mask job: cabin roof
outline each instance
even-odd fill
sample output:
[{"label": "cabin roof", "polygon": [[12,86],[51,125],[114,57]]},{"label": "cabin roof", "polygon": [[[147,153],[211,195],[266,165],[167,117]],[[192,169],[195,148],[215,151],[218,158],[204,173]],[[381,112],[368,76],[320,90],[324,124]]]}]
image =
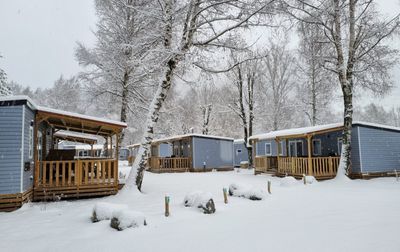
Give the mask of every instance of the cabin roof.
[{"label": "cabin roof", "polygon": [[220,140],[225,140],[232,141],[235,139],[226,137],[219,136],[207,135],[191,133],[191,134],[178,135],[164,138],[156,139],[152,141],[152,143],[156,143],[167,142],[175,140],[180,140],[184,138],[196,137],[203,138],[215,139]]},{"label": "cabin roof", "polygon": [[[299,128],[287,129],[275,131],[271,131],[267,133],[254,135],[249,138],[249,140],[254,140],[259,139],[257,140],[273,139],[281,137],[283,138],[294,137],[301,137],[302,135],[313,134],[319,133],[339,130],[343,129],[343,123],[334,123],[330,124],[320,125],[315,126],[305,127]],[[386,125],[366,122],[360,121],[354,121],[353,126],[359,125],[360,126],[370,127],[389,130],[396,131],[400,132],[400,128]]]},{"label": "cabin roof", "polygon": [[140,143],[136,143],[134,144],[128,145],[125,147],[130,148],[137,147],[141,145]]},{"label": "cabin roof", "polygon": [[244,139],[234,139],[234,143],[244,143],[245,142]]},{"label": "cabin roof", "polygon": [[121,132],[123,128],[127,128],[127,124],[119,121],[112,120],[96,117],[81,114],[72,112],[49,108],[41,106],[36,105],[29,96],[5,96],[0,98],[0,102],[13,101],[27,101],[32,109],[37,111],[37,113],[41,120],[48,122],[51,126],[58,129],[79,132],[88,134],[92,134],[105,136],[115,134],[113,133]]}]

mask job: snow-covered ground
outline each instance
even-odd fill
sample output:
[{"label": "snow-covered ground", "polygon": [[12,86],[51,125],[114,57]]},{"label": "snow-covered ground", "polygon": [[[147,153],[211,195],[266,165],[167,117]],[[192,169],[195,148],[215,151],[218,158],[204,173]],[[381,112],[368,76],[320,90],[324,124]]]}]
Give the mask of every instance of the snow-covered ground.
[{"label": "snow-covered ground", "polygon": [[[295,182],[265,175],[254,176],[250,170],[226,172],[159,174],[145,173],[142,195],[138,192],[96,199],[27,204],[21,209],[11,213],[0,213],[0,251],[176,251],[343,251],[400,251],[400,183],[394,178],[388,178],[342,182],[328,181],[304,185],[302,181]],[[110,221],[91,223],[90,219],[93,207],[96,202],[108,202],[128,205],[129,209],[145,213],[147,225],[120,231],[110,228]],[[266,189],[268,180],[272,180],[272,194],[261,201],[251,201],[245,198],[229,197],[229,203],[225,206],[222,189],[233,183],[251,184],[256,188]],[[216,214],[206,215],[196,209],[184,207],[183,200],[186,194],[198,190],[212,193],[217,209]],[[167,193],[171,199],[171,217],[164,217],[164,197]],[[121,167],[122,172],[128,172],[128,167]]]}]

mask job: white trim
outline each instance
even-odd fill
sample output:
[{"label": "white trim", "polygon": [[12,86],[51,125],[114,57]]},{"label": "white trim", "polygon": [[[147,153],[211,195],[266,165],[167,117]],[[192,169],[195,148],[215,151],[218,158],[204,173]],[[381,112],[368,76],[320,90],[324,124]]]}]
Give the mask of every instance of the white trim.
[{"label": "white trim", "polygon": [[[266,142],[265,144],[265,156],[272,156],[272,144],[270,142]],[[268,153],[266,152],[267,150],[266,146],[269,145],[270,147],[269,146],[270,153]]]},{"label": "white trim", "polygon": [[[280,144],[278,144],[278,156],[284,156],[284,152],[283,143],[285,143],[285,141],[284,140],[280,140]],[[283,152],[279,153],[280,149],[279,151],[279,145],[281,147],[282,151]]]},{"label": "white trim", "polygon": [[191,138],[191,142],[190,145],[191,143],[192,155],[192,167],[190,167],[194,170],[196,169],[195,164],[195,153],[194,142],[194,138]]},{"label": "white trim", "polygon": [[20,183],[20,191],[22,194],[23,190],[23,183],[24,165],[24,139],[25,121],[25,105],[22,105],[22,124],[21,141],[21,166]]},{"label": "white trim", "polygon": [[357,127],[358,138],[359,150],[360,166],[360,172],[361,174],[363,170],[362,167],[362,158],[361,151],[361,147],[360,136],[361,138],[360,131],[360,127]]},{"label": "white trim", "polygon": [[338,137],[337,140],[337,147],[338,155],[341,156],[341,151],[342,151],[340,147],[339,149],[339,143],[340,141],[343,146],[343,137]]},{"label": "white trim", "polygon": [[[315,138],[317,139],[312,139],[312,154],[315,156],[321,156],[322,154],[322,144],[321,139]],[[320,146],[320,153],[315,153],[314,142],[319,142]]]}]

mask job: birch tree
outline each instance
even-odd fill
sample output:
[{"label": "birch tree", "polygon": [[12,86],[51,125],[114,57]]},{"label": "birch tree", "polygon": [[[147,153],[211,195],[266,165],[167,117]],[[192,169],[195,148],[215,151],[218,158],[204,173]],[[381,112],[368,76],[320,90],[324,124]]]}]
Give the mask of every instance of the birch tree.
[{"label": "birch tree", "polygon": [[332,73],[324,68],[324,51],[327,46],[321,33],[318,27],[316,26],[305,23],[300,23],[298,31],[300,37],[298,70],[299,82],[298,91],[304,112],[308,119],[309,123],[313,126],[323,121],[322,115],[328,108],[329,103],[332,101],[332,96],[334,85],[331,84],[336,82],[336,79],[334,79]]},{"label": "birch tree", "polygon": [[302,22],[317,26],[325,37],[325,41],[329,46],[326,51],[325,60],[325,67],[334,73],[339,83],[343,95],[344,113],[344,125],[341,161],[337,177],[341,177],[351,171],[351,141],[353,114],[353,94],[354,86],[358,85],[383,95],[390,88],[391,82],[389,71],[397,59],[397,51],[385,42],[399,29],[399,14],[390,18],[382,16],[376,9],[375,1],[371,0],[296,0],[285,2],[285,7],[288,11],[289,15]]},{"label": "birch tree", "polygon": [[[157,62],[152,62],[152,64],[146,64],[149,54],[160,41],[158,36],[152,36],[151,27],[157,27],[157,19],[151,18],[145,13],[151,9],[151,1],[141,0],[137,1],[131,0],[95,0],[95,7],[98,18],[97,29],[95,36],[97,41],[94,48],[88,48],[79,42],[76,51],[76,57],[81,65],[87,70],[80,74],[80,78],[86,81],[87,85],[87,91],[95,97],[103,96],[107,95],[120,104],[120,121],[127,122],[129,115],[147,106],[146,87],[151,86],[148,82],[157,67]],[[123,141],[125,133],[123,131],[120,137],[120,142]]]},{"label": "birch tree", "polygon": [[[7,76],[4,70],[0,68],[0,96],[3,95],[10,95],[11,93],[11,91],[7,84]],[[0,54],[0,58],[2,57]]]},{"label": "birch tree", "polygon": [[207,1],[195,0],[181,1],[165,0],[159,2],[163,11],[164,23],[164,51],[168,53],[166,58],[163,62],[163,73],[160,80],[152,102],[149,108],[145,132],[137,158],[134,163],[132,171],[127,180],[128,188],[135,184],[139,190],[141,190],[144,172],[146,166],[150,144],[154,133],[154,127],[158,120],[160,110],[164,102],[173,83],[173,79],[179,66],[189,55],[199,50],[205,49],[211,47],[225,47],[229,45],[229,35],[238,29],[256,25],[260,22],[260,14],[264,14],[268,12],[272,1],[266,3],[263,1],[236,1],[232,0],[222,1],[213,0]]}]

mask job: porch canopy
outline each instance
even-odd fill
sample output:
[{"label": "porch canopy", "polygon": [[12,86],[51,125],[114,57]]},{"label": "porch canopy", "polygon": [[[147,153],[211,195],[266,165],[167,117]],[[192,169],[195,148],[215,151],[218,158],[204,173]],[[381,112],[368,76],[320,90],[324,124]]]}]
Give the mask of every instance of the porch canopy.
[{"label": "porch canopy", "polygon": [[62,140],[71,142],[82,143],[92,145],[96,144],[98,140],[97,137],[90,135],[74,132],[62,130],[60,130],[54,134],[54,138],[57,142],[58,141]]}]

